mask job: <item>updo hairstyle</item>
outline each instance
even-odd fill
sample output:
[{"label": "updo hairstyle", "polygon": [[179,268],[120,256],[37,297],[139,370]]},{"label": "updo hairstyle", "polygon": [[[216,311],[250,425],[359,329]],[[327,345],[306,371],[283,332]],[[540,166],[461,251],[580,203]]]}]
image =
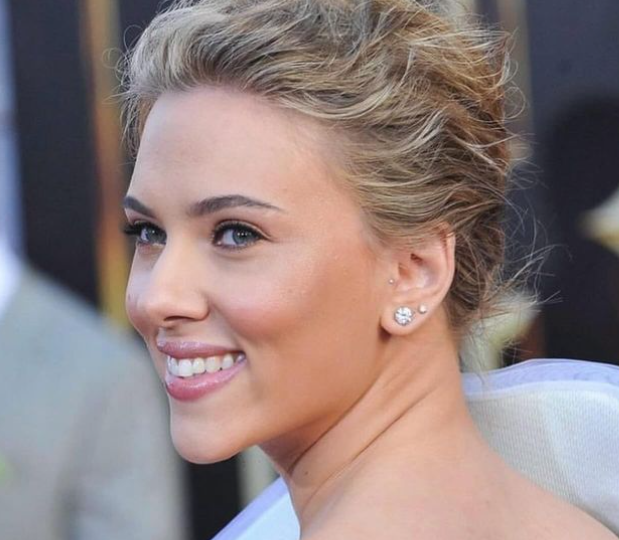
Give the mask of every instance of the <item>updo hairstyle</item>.
[{"label": "updo hairstyle", "polygon": [[493,313],[505,285],[502,279],[505,241],[502,223],[505,206],[506,178],[510,165],[504,109],[506,77],[503,41],[473,25],[457,23],[441,14],[439,2],[404,0],[206,0],[175,2],[156,17],[144,31],[126,60],[124,91],[127,135],[135,151],[147,116],[157,98],[165,92],[187,90],[207,85],[228,87],[260,97],[276,107],[302,114],[325,126],[324,134],[342,149],[343,177],[352,189],[377,239],[413,246],[440,229],[456,235],[456,273],[446,304],[453,330],[464,333],[475,320]]}]

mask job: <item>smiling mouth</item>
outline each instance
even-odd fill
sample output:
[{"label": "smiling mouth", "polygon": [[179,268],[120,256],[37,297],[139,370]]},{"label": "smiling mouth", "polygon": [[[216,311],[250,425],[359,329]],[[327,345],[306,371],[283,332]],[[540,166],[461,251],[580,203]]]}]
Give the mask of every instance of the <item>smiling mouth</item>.
[{"label": "smiling mouth", "polygon": [[168,373],[176,377],[185,378],[189,378],[206,373],[210,374],[231,369],[234,365],[243,361],[246,357],[244,353],[240,352],[238,353],[228,353],[224,355],[218,355],[206,357],[198,357],[191,359],[186,358],[179,360],[171,356],[167,356],[166,368]]}]

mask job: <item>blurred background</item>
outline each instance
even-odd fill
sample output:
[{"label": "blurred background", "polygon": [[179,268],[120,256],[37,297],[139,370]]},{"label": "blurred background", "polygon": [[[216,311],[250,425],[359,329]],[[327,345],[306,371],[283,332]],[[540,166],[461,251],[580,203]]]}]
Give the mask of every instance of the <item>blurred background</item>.
[{"label": "blurred background", "polygon": [[[486,22],[513,33],[514,80],[528,103],[513,125],[520,138],[513,151],[524,158],[514,171],[521,187],[511,195],[518,212],[511,212],[508,221],[514,259],[520,259],[536,247],[555,245],[532,283],[543,302],[536,311],[524,310],[519,317],[506,317],[490,327],[491,345],[484,350],[483,362],[491,367],[543,356],[579,358],[619,364],[619,2],[615,0],[484,0],[453,2],[445,0],[450,10],[477,12]],[[21,257],[123,327],[127,325],[122,301],[132,252],[120,231],[123,220],[119,204],[132,170],[121,144],[118,102],[112,97],[119,89],[115,63],[160,7],[161,0],[0,0],[0,227]],[[254,449],[239,458],[211,466],[182,465],[189,535],[196,539],[209,539],[272,478],[272,472]]]}]

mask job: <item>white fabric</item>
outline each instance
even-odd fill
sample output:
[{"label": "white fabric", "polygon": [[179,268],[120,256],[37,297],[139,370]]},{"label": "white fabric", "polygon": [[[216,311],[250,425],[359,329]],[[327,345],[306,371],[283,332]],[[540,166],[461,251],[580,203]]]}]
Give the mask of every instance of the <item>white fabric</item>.
[{"label": "white fabric", "polygon": [[619,534],[619,367],[588,362],[544,360],[500,370],[485,383],[478,378],[468,376],[466,383],[470,412],[488,442],[511,465],[534,482],[584,510]]},{"label": "white fabric", "polygon": [[11,298],[16,291],[19,283],[21,270],[20,269],[20,264],[15,255],[11,252],[6,239],[0,231],[0,318],[2,317]]},{"label": "white fabric", "polygon": [[[488,442],[515,468],[535,482],[583,509],[619,535],[619,367],[596,363],[570,360],[533,360],[508,368],[489,372],[483,375],[465,374],[463,381],[471,413]],[[299,528],[285,484],[279,478],[228,525],[214,540],[298,540]]]}]

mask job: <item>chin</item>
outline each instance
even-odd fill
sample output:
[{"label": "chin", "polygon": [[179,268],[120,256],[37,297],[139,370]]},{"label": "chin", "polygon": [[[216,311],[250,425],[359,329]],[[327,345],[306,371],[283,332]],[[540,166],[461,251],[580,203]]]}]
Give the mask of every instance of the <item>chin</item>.
[{"label": "chin", "polygon": [[230,459],[242,451],[246,447],[233,444],[231,438],[226,435],[225,430],[210,430],[202,429],[194,423],[176,419],[171,417],[171,433],[173,445],[181,457],[190,463],[199,464],[211,464]]}]

